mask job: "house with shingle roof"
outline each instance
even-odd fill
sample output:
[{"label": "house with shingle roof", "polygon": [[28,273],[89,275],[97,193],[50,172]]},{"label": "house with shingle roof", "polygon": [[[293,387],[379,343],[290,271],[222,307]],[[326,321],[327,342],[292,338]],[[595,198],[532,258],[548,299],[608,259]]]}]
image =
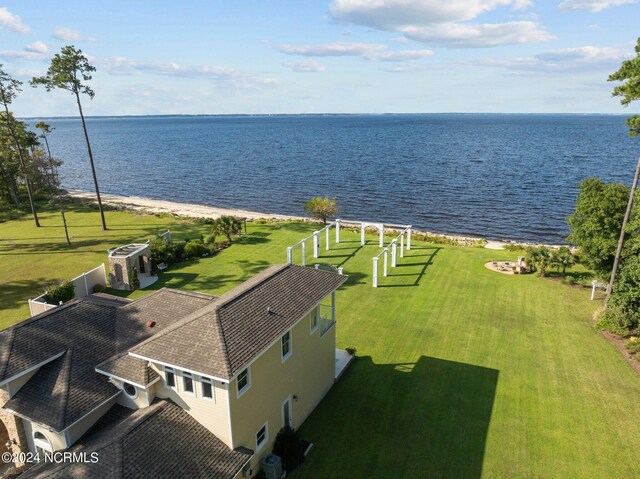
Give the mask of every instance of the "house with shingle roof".
[{"label": "house with shingle roof", "polygon": [[134,301],[99,293],[71,302],[0,331],[0,382],[4,395],[3,417],[10,416],[17,426],[8,444],[15,450],[29,451],[41,458],[57,451],[73,452],[77,461],[38,464],[22,476],[27,477],[156,477],[160,475],[222,478],[249,477],[258,470],[261,458],[270,453],[276,433],[284,426],[299,427],[329,390],[336,379],[335,321],[337,291],[347,276],[295,265],[276,265],[269,268],[220,297],[164,288]]}]

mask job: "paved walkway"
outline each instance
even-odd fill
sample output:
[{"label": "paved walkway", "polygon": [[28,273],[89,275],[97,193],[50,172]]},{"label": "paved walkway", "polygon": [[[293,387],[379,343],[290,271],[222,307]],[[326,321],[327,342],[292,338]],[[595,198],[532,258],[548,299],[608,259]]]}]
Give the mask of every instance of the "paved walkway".
[{"label": "paved walkway", "polygon": [[335,358],[336,356],[335,363],[335,378],[336,380],[342,375],[353,360],[354,356],[350,355],[346,350],[336,349]]}]

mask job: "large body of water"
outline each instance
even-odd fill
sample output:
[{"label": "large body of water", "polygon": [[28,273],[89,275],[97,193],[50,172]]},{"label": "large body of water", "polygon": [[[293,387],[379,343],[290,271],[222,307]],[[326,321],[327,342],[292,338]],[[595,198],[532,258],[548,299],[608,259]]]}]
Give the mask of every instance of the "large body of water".
[{"label": "large body of water", "polygon": [[[429,231],[525,241],[563,242],[568,234],[566,218],[574,209],[578,183],[588,175],[630,184],[640,148],[640,141],[629,138],[624,116],[580,115],[428,114],[421,115],[393,115],[129,117],[90,118],[87,122],[102,192],[303,216],[303,203],[314,194],[337,197],[343,218],[409,224]],[[65,160],[63,184],[70,188],[93,190],[92,181],[81,126],[78,119],[47,119],[55,129],[49,137],[53,155]]]}]

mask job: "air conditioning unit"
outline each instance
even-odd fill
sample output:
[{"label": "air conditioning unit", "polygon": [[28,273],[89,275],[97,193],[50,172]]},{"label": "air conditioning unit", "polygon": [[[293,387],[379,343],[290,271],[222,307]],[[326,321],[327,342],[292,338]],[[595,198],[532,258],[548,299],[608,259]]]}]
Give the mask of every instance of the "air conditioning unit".
[{"label": "air conditioning unit", "polygon": [[282,479],[282,465],[281,458],[276,455],[271,454],[264,457],[261,461],[262,468],[264,472],[267,479]]}]

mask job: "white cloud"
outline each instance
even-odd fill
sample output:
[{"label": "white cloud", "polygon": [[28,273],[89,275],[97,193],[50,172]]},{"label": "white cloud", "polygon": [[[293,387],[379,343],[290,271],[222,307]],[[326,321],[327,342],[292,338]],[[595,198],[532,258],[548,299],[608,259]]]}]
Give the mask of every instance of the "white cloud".
[{"label": "white cloud", "polygon": [[480,15],[501,7],[508,7],[514,10],[524,10],[532,5],[532,0],[377,0],[373,1],[357,0],[333,0],[329,10],[333,18],[337,22],[358,24],[382,30],[402,33],[407,38],[426,43],[448,47],[483,47],[544,41],[554,38],[540,24],[530,21],[520,21],[491,24],[468,23]]},{"label": "white cloud", "polygon": [[52,33],[52,36],[57,39],[70,42],[77,41],[93,41],[96,39],[91,36],[85,35],[75,30],[65,27],[55,27]]},{"label": "white cloud", "polygon": [[249,90],[276,85],[280,83],[278,79],[257,77],[252,74],[235,69],[203,65],[187,66],[172,62],[163,62],[135,60],[120,56],[105,58],[96,58],[95,63],[99,65],[112,75],[140,75],[147,73],[188,78],[207,78],[215,81],[220,85],[224,85],[236,89]]},{"label": "white cloud", "polygon": [[532,57],[522,58],[500,59],[487,58],[474,61],[473,64],[477,66],[486,66],[503,68],[511,70],[527,72],[565,74],[569,73],[602,71],[609,72],[613,69],[617,68],[624,59],[629,57],[629,53],[623,53],[615,49],[603,47],[586,46],[554,50],[541,53]]},{"label": "white cloud", "polygon": [[558,7],[561,10],[588,10],[592,12],[599,12],[607,8],[624,5],[627,4],[636,3],[636,0],[563,0]]},{"label": "white cloud", "polygon": [[401,50],[397,51],[389,50],[387,45],[368,43],[346,42],[333,42],[335,43],[291,45],[290,44],[278,45],[278,50],[284,53],[294,55],[299,55],[311,57],[324,57],[351,56],[360,57],[372,61],[406,61],[417,60],[433,54],[432,50]]},{"label": "white cloud", "polygon": [[309,61],[285,62],[284,66],[296,72],[308,73],[313,72],[323,72],[327,70],[322,64],[317,61],[313,60],[307,60]]},{"label": "white cloud", "polygon": [[33,42],[29,44],[25,47],[25,51],[44,54],[48,52],[48,48],[46,44],[39,40]]},{"label": "white cloud", "polygon": [[18,51],[6,50],[4,51],[0,51],[0,58],[10,59],[33,60],[42,60],[46,57],[44,54],[35,52],[27,51]]},{"label": "white cloud", "polygon": [[31,32],[30,27],[23,23],[20,17],[11,13],[6,7],[0,7],[0,28],[2,28],[21,33],[27,34]]}]

